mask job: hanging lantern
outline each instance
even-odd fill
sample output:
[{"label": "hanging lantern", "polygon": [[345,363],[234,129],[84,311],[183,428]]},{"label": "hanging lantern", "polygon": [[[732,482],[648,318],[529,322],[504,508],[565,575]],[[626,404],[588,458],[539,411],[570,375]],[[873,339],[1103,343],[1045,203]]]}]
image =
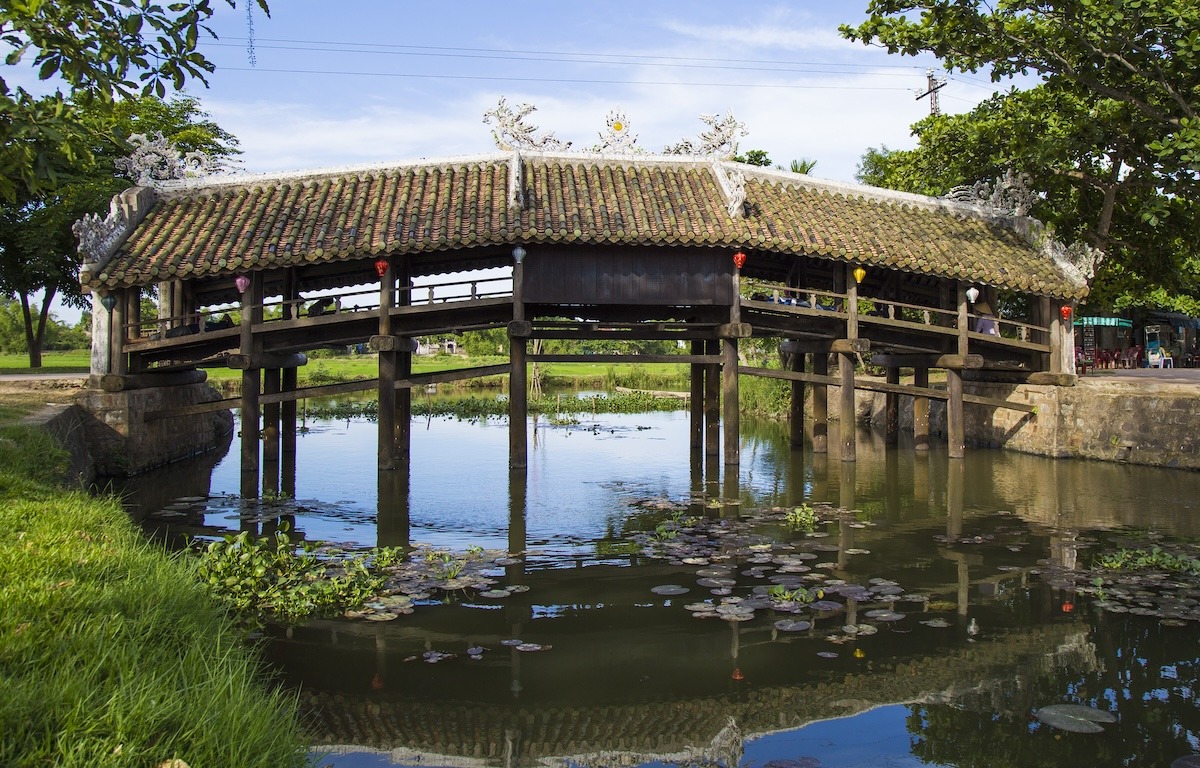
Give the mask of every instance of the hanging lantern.
[{"label": "hanging lantern", "polygon": [[1061,606],[1062,613],[1069,613],[1073,612],[1074,608],[1073,602],[1068,600],[1063,602]]},{"label": "hanging lantern", "polygon": [[512,250],[512,253],[515,263],[521,264],[528,253],[525,248],[517,244]]},{"label": "hanging lantern", "polygon": [[974,304],[978,298],[980,294],[979,288],[972,286],[966,290],[965,294],[970,304]]},{"label": "hanging lantern", "polygon": [[376,271],[380,279],[383,279],[390,265],[389,260],[385,257],[379,257],[374,263]]},{"label": "hanging lantern", "polygon": [[865,269],[860,265],[853,270],[852,274],[855,280],[856,284],[861,284],[865,278],[867,273]]},{"label": "hanging lantern", "polygon": [[248,288],[251,281],[250,277],[244,274],[240,274],[235,277],[235,285],[239,294],[244,294]]},{"label": "hanging lantern", "polygon": [[116,297],[111,293],[106,293],[101,296],[100,301],[102,305],[108,312],[112,312],[116,304]]},{"label": "hanging lantern", "polygon": [[1063,305],[1060,309],[1060,313],[1062,320],[1066,321],[1070,320],[1072,310],[1069,305]]},{"label": "hanging lantern", "polygon": [[731,679],[736,681],[740,681],[744,680],[744,675],[739,668],[735,668],[731,674]]},{"label": "hanging lantern", "polygon": [[733,255],[733,261],[736,268],[740,271],[746,262],[747,257],[745,253],[740,250]]}]

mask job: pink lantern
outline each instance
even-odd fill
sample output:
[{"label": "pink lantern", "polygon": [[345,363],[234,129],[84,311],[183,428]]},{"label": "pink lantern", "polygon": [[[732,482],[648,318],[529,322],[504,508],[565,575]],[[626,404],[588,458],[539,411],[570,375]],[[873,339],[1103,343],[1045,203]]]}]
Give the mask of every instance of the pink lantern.
[{"label": "pink lantern", "polygon": [[239,293],[240,294],[244,294],[248,288],[251,281],[250,277],[244,274],[240,274],[235,277],[235,285]]}]

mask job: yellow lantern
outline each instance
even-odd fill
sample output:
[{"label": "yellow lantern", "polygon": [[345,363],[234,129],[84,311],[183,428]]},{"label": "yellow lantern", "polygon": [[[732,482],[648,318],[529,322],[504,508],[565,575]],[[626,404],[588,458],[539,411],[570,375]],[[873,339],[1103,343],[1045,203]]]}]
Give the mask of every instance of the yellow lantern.
[{"label": "yellow lantern", "polygon": [[864,279],[867,273],[865,269],[861,266],[859,266],[854,269],[852,273],[857,285],[858,284],[861,284]]}]

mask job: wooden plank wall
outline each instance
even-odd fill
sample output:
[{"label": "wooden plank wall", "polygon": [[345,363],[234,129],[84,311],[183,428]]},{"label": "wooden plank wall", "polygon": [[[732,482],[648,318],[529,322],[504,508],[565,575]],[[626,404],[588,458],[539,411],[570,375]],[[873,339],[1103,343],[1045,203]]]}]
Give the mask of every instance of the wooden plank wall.
[{"label": "wooden plank wall", "polygon": [[525,276],[524,296],[526,303],[618,305],[727,305],[733,303],[732,260],[726,249],[604,247],[594,248],[539,246],[531,248],[524,264]]}]

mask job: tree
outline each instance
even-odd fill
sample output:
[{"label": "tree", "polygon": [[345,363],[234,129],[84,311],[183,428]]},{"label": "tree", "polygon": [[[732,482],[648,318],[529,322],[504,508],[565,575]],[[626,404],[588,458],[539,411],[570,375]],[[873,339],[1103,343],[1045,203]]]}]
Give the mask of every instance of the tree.
[{"label": "tree", "polygon": [[817,164],[817,160],[806,158],[793,159],[790,164],[789,168],[792,173],[807,175],[811,173],[815,168]]},{"label": "tree", "polygon": [[[11,67],[31,62],[41,80],[59,79],[67,91],[37,99],[22,88],[10,89],[5,79],[0,76],[0,198],[16,203],[55,187],[63,167],[90,160],[90,138],[75,114],[78,107],[110,102],[114,97],[153,94],[163,98],[169,84],[178,91],[190,77],[206,82],[204,76],[215,68],[196,48],[201,32],[216,37],[205,24],[213,13],[213,0],[193,0],[164,6],[139,0],[60,0],[53,2],[11,2],[0,5],[0,42],[7,46],[6,64]],[[266,0],[255,0],[259,8],[270,14]],[[233,8],[237,0],[225,0]]]},{"label": "tree", "polygon": [[[917,2],[870,2],[870,18],[857,28],[841,27],[844,35],[910,55],[926,49],[942,57],[946,68],[970,71],[990,67],[994,79],[1032,70],[1043,76],[1037,86],[995,95],[967,115],[930,117],[913,126],[921,145],[913,152],[870,150],[858,169],[861,181],[926,194],[944,194],[952,186],[992,178],[1010,168],[1026,173],[1042,196],[1035,201],[1033,214],[1054,227],[1060,240],[1084,240],[1107,254],[1091,293],[1091,302],[1113,308],[1138,305],[1159,306],[1189,312],[1200,310],[1200,263],[1195,246],[1200,213],[1195,201],[1200,172],[1195,116],[1200,95],[1200,71],[1195,69],[1200,41],[1196,4],[1159,0],[1095,0],[1091,3],[1002,1],[991,8],[980,3],[921,0]],[[923,10],[918,22],[894,14]]]},{"label": "tree", "polygon": [[[1034,71],[1045,79],[1070,83],[1069,90],[1124,107],[1145,135],[1144,146],[1157,157],[1159,178],[1195,183],[1200,172],[1200,5],[1193,0],[999,0],[995,3],[964,0],[870,0],[867,20],[856,27],[844,25],[839,29],[846,38],[883,45],[891,52],[912,55],[925,51],[935,53],[947,69],[974,72],[988,68],[994,80]],[[920,11],[919,21],[904,14]]]},{"label": "tree", "polygon": [[733,161],[755,166],[768,167],[771,165],[771,161],[766,150],[752,149],[747,151],[744,155],[739,154],[733,157]]},{"label": "tree", "polygon": [[153,97],[128,98],[112,103],[95,102],[74,111],[82,136],[87,137],[89,162],[81,159],[71,168],[63,168],[54,191],[46,191],[12,202],[0,202],[0,293],[18,298],[22,311],[25,329],[25,344],[32,368],[40,367],[51,303],[57,295],[68,305],[80,306],[83,302],[79,289],[76,239],[71,227],[82,215],[104,209],[113,195],[130,185],[132,180],[117,177],[114,161],[126,153],[130,134],[162,134],[184,151],[200,150],[214,156],[227,157],[237,153],[237,139],[214,123],[193,96],[180,96],[166,102]]}]

